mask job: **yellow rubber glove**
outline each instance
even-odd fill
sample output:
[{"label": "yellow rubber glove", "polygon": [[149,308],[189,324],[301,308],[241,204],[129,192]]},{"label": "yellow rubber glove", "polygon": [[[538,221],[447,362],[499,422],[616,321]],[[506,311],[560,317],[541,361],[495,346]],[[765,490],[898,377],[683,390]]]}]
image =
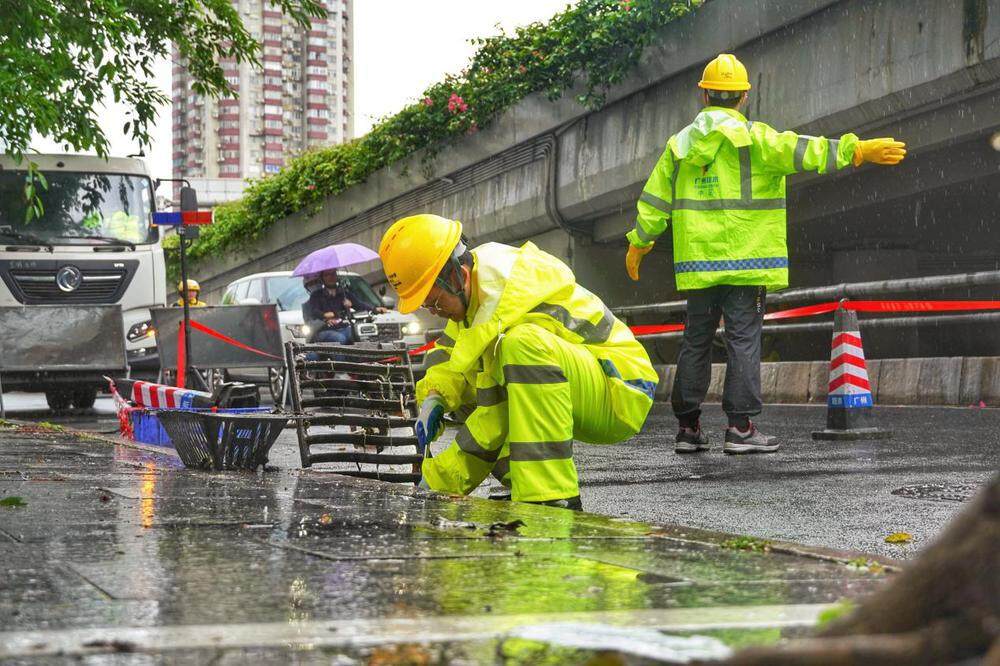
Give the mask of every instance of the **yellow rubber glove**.
[{"label": "yellow rubber glove", "polygon": [[629,277],[634,281],[639,281],[639,267],[643,257],[653,249],[654,244],[652,242],[649,246],[640,248],[630,244],[626,257],[626,269]]},{"label": "yellow rubber glove", "polygon": [[867,140],[859,140],[856,146],[853,158],[853,165],[857,167],[866,162],[884,165],[895,165],[902,161],[906,154],[905,143],[897,141],[893,138],[878,138]]}]

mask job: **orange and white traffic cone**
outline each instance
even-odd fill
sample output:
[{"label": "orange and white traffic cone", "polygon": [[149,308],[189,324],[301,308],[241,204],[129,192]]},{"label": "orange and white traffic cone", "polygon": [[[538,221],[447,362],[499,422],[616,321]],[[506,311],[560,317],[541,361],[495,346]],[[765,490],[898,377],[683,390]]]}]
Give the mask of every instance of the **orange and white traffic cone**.
[{"label": "orange and white traffic cone", "polygon": [[892,431],[879,428],[874,425],[872,412],[874,405],[856,313],[841,307],[835,311],[831,358],[826,429],[811,433],[814,440],[845,440],[882,439],[892,437]]}]

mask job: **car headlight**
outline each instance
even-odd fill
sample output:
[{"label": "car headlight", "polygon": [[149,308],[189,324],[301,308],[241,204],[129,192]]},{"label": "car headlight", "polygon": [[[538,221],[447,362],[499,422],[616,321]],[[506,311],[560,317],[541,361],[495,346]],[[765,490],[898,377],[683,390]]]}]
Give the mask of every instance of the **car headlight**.
[{"label": "car headlight", "polygon": [[155,330],[151,319],[132,325],[126,335],[128,342],[135,342],[147,337],[155,337]]},{"label": "car headlight", "polygon": [[407,324],[403,326],[402,331],[404,335],[419,335],[422,330],[422,325],[418,322],[414,321]]},{"label": "car headlight", "polygon": [[294,337],[303,338],[307,338],[311,332],[311,328],[305,324],[299,325],[287,325],[286,327],[291,333]]}]

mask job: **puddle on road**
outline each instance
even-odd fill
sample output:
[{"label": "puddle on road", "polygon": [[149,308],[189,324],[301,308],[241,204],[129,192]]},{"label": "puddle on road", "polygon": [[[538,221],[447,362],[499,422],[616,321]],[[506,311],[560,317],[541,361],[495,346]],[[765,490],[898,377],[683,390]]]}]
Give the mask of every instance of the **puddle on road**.
[{"label": "puddle on road", "polygon": [[[17,570],[23,603],[0,605],[0,625],[7,630],[92,626],[154,626],[325,621],[342,618],[502,617],[528,613],[555,613],[774,606],[825,603],[870,592],[879,579],[835,564],[776,554],[745,553],[655,537],[649,525],[546,507],[473,499],[450,499],[333,476],[283,470],[262,475],[196,472],[171,467],[157,456],[85,441],[68,446],[35,440],[4,447],[10,455],[0,458],[0,484],[26,499],[26,508],[0,513],[0,527],[18,536],[0,550],[10,570]],[[18,470],[39,477],[37,483],[4,473]],[[560,643],[558,649],[585,649]]]}]

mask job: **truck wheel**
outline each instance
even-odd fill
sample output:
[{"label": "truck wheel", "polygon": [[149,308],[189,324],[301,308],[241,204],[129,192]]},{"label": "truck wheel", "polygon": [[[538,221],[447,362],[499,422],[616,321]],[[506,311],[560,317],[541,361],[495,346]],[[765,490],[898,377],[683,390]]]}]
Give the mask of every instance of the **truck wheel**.
[{"label": "truck wheel", "polygon": [[62,411],[66,410],[70,407],[72,400],[72,396],[70,392],[65,390],[51,390],[45,392],[46,400],[50,409],[54,411]]},{"label": "truck wheel", "polygon": [[284,388],[284,368],[278,368],[268,367],[268,388],[273,402],[276,406],[283,407],[284,405],[280,404]]},{"label": "truck wheel", "polygon": [[75,408],[84,409],[89,409],[93,407],[97,397],[97,388],[81,388],[73,391],[71,395],[72,404]]}]

